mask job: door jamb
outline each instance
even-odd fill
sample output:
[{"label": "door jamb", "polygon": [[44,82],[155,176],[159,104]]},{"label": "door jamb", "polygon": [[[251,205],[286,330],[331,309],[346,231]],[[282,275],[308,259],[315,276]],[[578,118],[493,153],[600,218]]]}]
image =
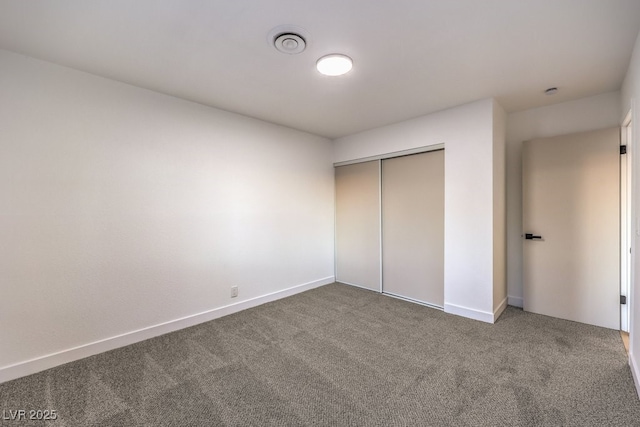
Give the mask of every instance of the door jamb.
[{"label": "door jamb", "polygon": [[[621,233],[620,237],[621,241],[620,276],[620,295],[626,297],[626,304],[621,306],[620,329],[625,332],[629,332],[631,318],[631,286],[634,277],[633,258],[631,252],[634,246],[634,231],[635,225],[632,219],[633,203],[633,153],[634,149],[629,132],[629,127],[632,121],[632,112],[630,109],[622,123],[621,127],[620,144],[627,147],[626,155],[621,156],[621,169],[620,179],[621,188],[626,191],[621,191],[620,198],[620,214],[621,218],[620,229]],[[622,174],[622,162],[625,162],[625,172],[624,177]]]}]

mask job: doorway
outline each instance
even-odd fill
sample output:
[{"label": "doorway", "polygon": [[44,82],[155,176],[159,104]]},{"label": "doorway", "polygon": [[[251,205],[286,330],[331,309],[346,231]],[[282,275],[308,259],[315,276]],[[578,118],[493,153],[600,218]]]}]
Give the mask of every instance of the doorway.
[{"label": "doorway", "polygon": [[619,128],[607,129],[529,141],[523,144],[523,212],[524,240],[523,256],[524,310],[532,312],[613,329],[620,329],[620,216],[619,205],[620,167]]}]

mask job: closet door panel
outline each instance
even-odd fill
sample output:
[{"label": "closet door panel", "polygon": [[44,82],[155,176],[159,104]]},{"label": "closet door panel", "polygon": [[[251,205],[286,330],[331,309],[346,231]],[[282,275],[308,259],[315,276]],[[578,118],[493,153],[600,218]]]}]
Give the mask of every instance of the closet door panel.
[{"label": "closet door panel", "polygon": [[380,168],[379,161],[373,161],[335,167],[336,208],[336,280],[340,282],[380,291]]},{"label": "closet door panel", "polygon": [[382,240],[383,292],[440,307],[444,305],[444,150],[430,152],[383,160],[382,165]]}]

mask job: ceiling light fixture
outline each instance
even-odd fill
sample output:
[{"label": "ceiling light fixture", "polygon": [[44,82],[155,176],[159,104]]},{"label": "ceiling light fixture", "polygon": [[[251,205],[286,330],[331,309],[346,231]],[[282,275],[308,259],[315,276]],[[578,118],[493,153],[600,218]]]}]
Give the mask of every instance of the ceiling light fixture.
[{"label": "ceiling light fixture", "polygon": [[316,66],[318,71],[322,74],[329,76],[339,76],[348,73],[352,69],[353,63],[351,58],[342,54],[331,54],[322,57],[318,60]]},{"label": "ceiling light fixture", "polygon": [[557,93],[558,92],[558,88],[557,87],[553,87],[546,89],[545,92],[544,91],[545,95],[553,95]]}]

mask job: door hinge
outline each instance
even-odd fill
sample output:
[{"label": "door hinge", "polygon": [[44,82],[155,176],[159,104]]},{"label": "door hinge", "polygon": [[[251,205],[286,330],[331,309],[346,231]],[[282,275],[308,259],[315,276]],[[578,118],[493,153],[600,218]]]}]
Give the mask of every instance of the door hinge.
[{"label": "door hinge", "polygon": [[621,295],[620,298],[620,304],[622,305],[626,305],[626,298],[627,300],[626,296]]},{"label": "door hinge", "polygon": [[625,145],[620,145],[620,153],[621,155],[626,154],[627,154],[627,146]]}]

